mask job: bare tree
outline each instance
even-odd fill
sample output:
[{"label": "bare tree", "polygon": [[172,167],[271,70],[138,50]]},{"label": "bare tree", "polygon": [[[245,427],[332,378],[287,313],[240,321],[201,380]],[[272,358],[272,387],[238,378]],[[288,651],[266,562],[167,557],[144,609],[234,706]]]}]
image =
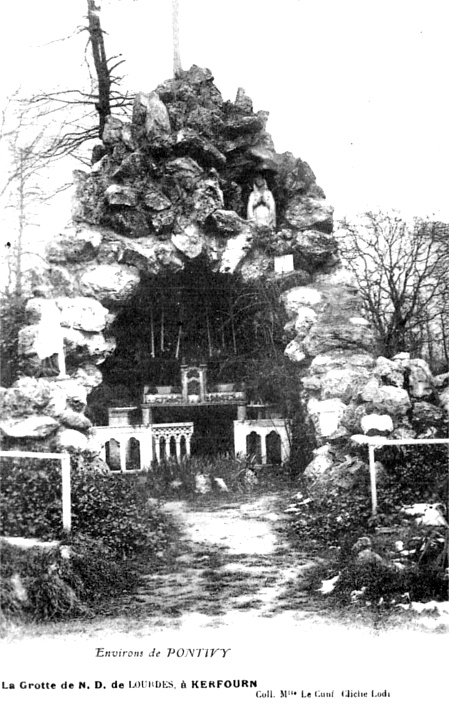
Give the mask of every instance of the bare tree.
[{"label": "bare tree", "polygon": [[[17,373],[18,357],[18,333],[24,321],[24,312],[26,300],[24,287],[29,267],[42,257],[33,249],[27,236],[27,230],[32,225],[38,210],[54,195],[56,191],[47,192],[44,188],[47,162],[42,159],[43,129],[33,135],[28,124],[28,117],[25,110],[11,112],[10,116],[4,115],[3,130],[0,136],[2,147],[6,149],[1,157],[11,166],[0,189],[0,205],[4,219],[2,227],[5,253],[0,290],[1,352],[1,384],[7,386],[11,384]],[[11,217],[7,218],[10,210]]]},{"label": "bare tree", "polygon": [[100,15],[100,5],[93,0],[87,0],[87,24],[77,29],[75,34],[88,32],[88,39],[85,50],[85,62],[88,70],[90,86],[88,89],[76,88],[45,92],[24,100],[26,104],[34,108],[37,120],[53,121],[57,128],[57,135],[46,147],[43,157],[52,160],[70,155],[87,162],[81,155],[80,148],[88,141],[98,138],[102,139],[107,119],[111,114],[125,115],[132,105],[133,97],[120,89],[123,77],[115,73],[125,60],[118,55],[108,57],[105,45],[105,33],[101,26]]},{"label": "bare tree", "polygon": [[355,275],[366,314],[376,330],[386,356],[392,356],[400,350],[411,350],[415,355],[422,354],[423,347],[433,339],[432,332],[438,327],[440,332],[448,290],[447,279],[447,270],[449,266],[449,249],[447,243],[448,225],[416,219],[411,226],[398,215],[368,212],[360,226],[344,222],[340,242],[342,257]]}]

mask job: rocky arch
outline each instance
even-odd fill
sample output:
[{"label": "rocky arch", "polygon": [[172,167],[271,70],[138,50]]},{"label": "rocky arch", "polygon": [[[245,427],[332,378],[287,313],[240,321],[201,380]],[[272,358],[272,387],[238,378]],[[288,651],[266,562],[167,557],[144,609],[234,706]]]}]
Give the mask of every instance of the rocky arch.
[{"label": "rocky arch", "polygon": [[[25,325],[19,333],[20,374],[14,386],[2,394],[2,445],[75,450],[86,450],[91,422],[86,414],[87,397],[98,388],[119,349],[113,328],[151,279],[170,283],[200,262],[213,277],[232,277],[252,288],[263,282],[277,288],[284,310],[282,351],[297,369],[297,387],[303,399],[302,423],[320,443],[346,439],[361,430],[362,417],[371,411],[392,413],[396,430],[410,413],[412,396],[395,382],[394,393],[379,378],[387,370],[394,380],[394,367],[375,361],[376,344],[368,324],[360,315],[357,293],[349,276],[339,268],[337,243],[332,234],[332,210],[307,163],[289,153],[277,154],[266,128],[267,112],[254,112],[251,99],[240,89],[234,102],[224,102],[209,70],[194,66],[147,94],[137,94],[130,122],[109,118],[101,144],[94,150],[91,169],[74,173],[76,192],[71,226],[49,242],[46,265],[31,277]],[[58,307],[63,332],[67,374],[65,378],[40,377],[36,340],[45,299]],[[258,228],[245,220],[245,198],[256,172],[263,172],[275,197],[279,219],[276,230]],[[295,270],[287,274],[276,273],[275,257],[291,253]],[[322,425],[331,420],[337,423],[333,434]],[[38,285],[42,294],[33,298],[32,285]],[[115,395],[120,393],[121,382],[114,382]]]}]

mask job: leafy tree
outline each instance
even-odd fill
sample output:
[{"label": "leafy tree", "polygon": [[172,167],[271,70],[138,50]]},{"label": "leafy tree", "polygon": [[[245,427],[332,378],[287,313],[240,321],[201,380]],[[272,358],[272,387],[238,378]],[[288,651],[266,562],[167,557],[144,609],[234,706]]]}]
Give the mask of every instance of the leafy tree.
[{"label": "leafy tree", "polygon": [[364,215],[361,223],[356,225],[345,221],[342,225],[340,244],[343,259],[356,278],[366,315],[376,329],[384,353],[388,358],[400,351],[407,350],[416,356],[428,354],[437,332],[447,353],[447,336],[448,332],[447,313],[448,294],[447,271],[449,264],[449,251],[447,239],[449,232],[449,225],[416,219],[411,225],[398,215],[369,212]]}]

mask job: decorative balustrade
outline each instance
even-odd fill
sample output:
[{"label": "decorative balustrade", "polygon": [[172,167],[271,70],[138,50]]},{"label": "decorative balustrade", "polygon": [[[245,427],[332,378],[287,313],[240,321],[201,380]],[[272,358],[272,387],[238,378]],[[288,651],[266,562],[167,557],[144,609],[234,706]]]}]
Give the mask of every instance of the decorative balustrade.
[{"label": "decorative balustrade", "polygon": [[167,406],[179,405],[183,406],[184,402],[182,394],[159,394],[143,394],[143,403],[148,405],[155,406]]},{"label": "decorative balustrade", "polygon": [[152,426],[152,432],[156,459],[159,463],[163,458],[167,458],[174,455],[179,462],[184,455],[190,457],[190,444],[194,429],[193,421],[186,423],[156,424]]},{"label": "decorative balustrade", "polygon": [[193,422],[185,423],[155,424],[150,426],[132,425],[94,427],[90,438],[97,447],[100,455],[113,470],[125,471],[150,468],[154,460],[159,462],[165,458],[175,457],[179,462],[183,456],[190,456],[190,446],[194,428]]},{"label": "decorative balustrade", "polygon": [[220,392],[210,392],[205,395],[205,402],[209,404],[242,404],[246,402],[246,393],[242,391],[240,392]]},{"label": "decorative balustrade", "polygon": [[215,404],[219,405],[234,404],[238,405],[246,402],[246,393],[242,391],[240,392],[227,392],[214,391],[210,392],[206,392],[203,397],[200,393],[174,394],[173,393],[167,394],[144,394],[142,400],[143,404],[150,407],[195,406],[193,405]]}]

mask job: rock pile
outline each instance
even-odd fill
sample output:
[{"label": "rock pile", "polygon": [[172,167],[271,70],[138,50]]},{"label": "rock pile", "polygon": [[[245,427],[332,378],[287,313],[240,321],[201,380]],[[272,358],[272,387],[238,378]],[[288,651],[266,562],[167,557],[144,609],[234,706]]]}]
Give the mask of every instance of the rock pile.
[{"label": "rock pile", "polygon": [[[99,368],[117,347],[109,332],[113,320],[138,290],[144,276],[163,276],[169,284],[170,276],[200,257],[212,272],[238,273],[243,281],[266,278],[278,281],[287,315],[286,340],[291,339],[284,354],[300,367],[310,426],[314,427],[318,442],[329,447],[355,433],[382,431],[394,436],[415,431],[421,434],[439,425],[441,415],[435,396],[437,384],[422,361],[374,359],[375,339],[367,321],[361,316],[357,291],[349,274],[340,268],[336,240],[332,234],[332,211],[308,164],[288,153],[277,154],[266,128],[267,112],[253,110],[251,99],[239,88],[235,102],[223,101],[209,70],[195,66],[149,92],[136,95],[131,122],[108,118],[102,144],[94,147],[91,170],[75,173],[76,193],[71,226],[52,240],[47,249],[47,266],[33,276],[40,290],[27,304],[27,323],[19,335],[22,376],[11,389],[0,392],[3,445],[42,448],[87,448],[90,423],[84,413],[87,394],[103,380]],[[44,302],[50,301],[58,307],[64,342],[67,378],[38,378],[40,365],[36,347]],[[247,221],[246,206],[255,175],[263,174],[276,202],[277,229]],[[274,257],[292,256],[295,271],[285,274],[275,272]],[[448,388],[441,395],[441,404],[448,410]]]}]

